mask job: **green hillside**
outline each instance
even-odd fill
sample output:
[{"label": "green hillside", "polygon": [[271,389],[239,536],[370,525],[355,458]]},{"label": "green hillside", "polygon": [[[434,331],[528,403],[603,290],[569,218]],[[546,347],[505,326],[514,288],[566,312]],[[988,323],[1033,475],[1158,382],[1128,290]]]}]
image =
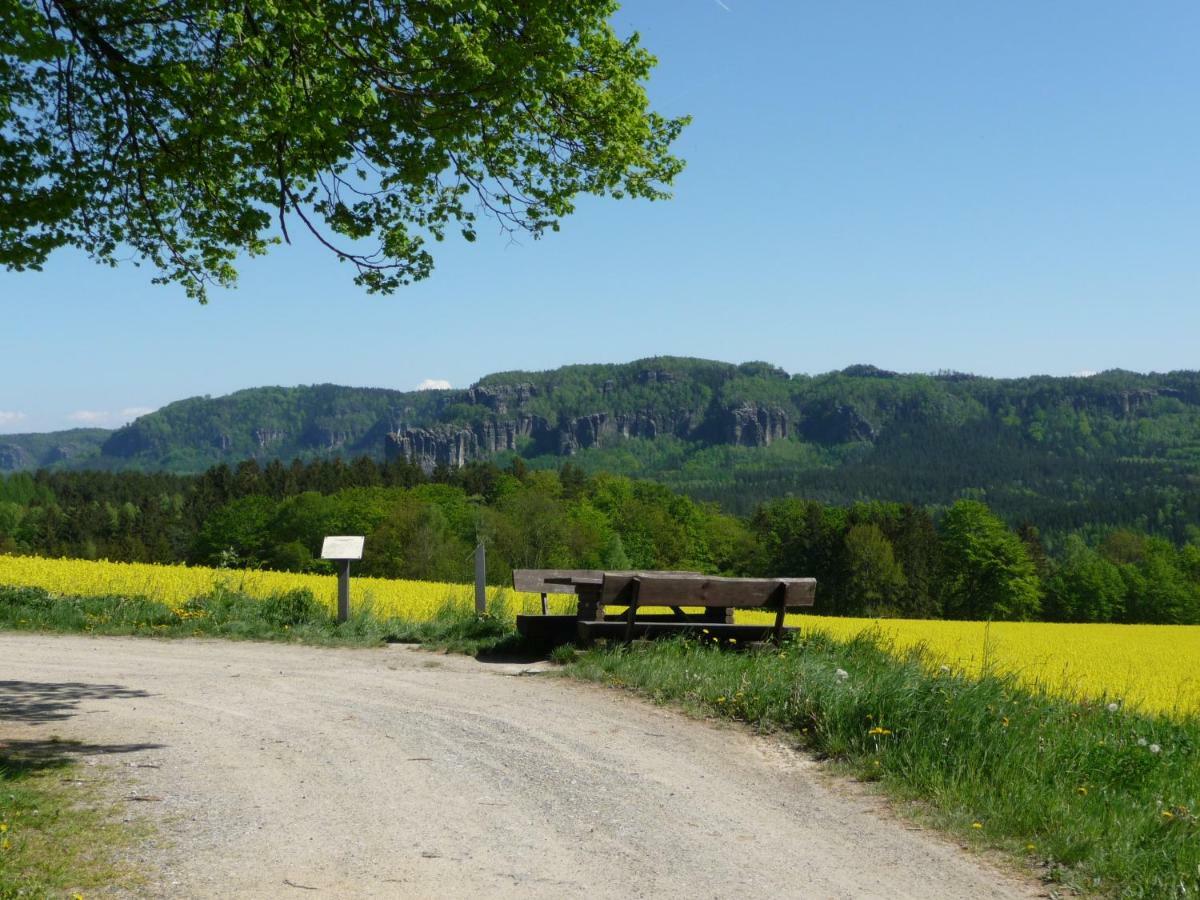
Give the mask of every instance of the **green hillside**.
[{"label": "green hillside", "polygon": [[[504,462],[518,454],[535,467],[557,467],[568,457],[584,469],[645,476],[743,513],[764,498],[791,495],[838,503],[871,499],[942,505],[963,497],[983,499],[1011,521],[1030,520],[1055,531],[1125,523],[1184,540],[1200,519],[1200,372],[1152,374],[1112,371],[1090,377],[995,379],[956,373],[898,374],[863,365],[817,376],[791,375],[767,363],[733,364],[663,356],[626,364],[570,366],[545,372],[506,372],[487,376],[465,390],[407,392],[333,386],[252,389],[218,398],[194,398],[174,403],[115,432],[77,432],[0,438],[0,468],[12,471],[39,467],[198,471],[224,461],[363,456],[413,458],[428,470],[491,458]],[[79,435],[75,453],[48,452],[69,434]]]}]

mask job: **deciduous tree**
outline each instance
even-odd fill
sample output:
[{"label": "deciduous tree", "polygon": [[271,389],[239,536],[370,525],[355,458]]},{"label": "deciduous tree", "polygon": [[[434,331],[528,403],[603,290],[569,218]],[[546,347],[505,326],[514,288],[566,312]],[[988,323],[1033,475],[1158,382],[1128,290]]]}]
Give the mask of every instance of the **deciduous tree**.
[{"label": "deciduous tree", "polygon": [[619,39],[608,23],[616,0],[523,0],[501,3],[465,0],[0,0],[0,263],[15,269],[40,268],[54,249],[74,245],[109,265],[132,252],[157,268],[156,281],[173,281],[203,302],[208,286],[234,283],[236,257],[259,254],[300,227],[356,270],[355,280],[371,291],[388,291],[428,275],[434,262],[428,244],[454,230],[474,241],[482,213],[509,231],[538,235],[557,228],[581,194],[662,198],[683,164],[668,149],[686,122],[651,111],[643,85],[656,61],[633,36]]}]

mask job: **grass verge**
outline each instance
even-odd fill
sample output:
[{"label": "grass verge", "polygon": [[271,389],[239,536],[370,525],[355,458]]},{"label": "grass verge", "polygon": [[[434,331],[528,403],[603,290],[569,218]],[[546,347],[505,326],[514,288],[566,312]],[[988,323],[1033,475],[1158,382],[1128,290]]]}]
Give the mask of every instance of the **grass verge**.
[{"label": "grass verge", "polygon": [[91,769],[85,778],[72,758],[73,744],[53,741],[41,742],[0,742],[0,898],[59,897],[86,896],[92,889],[117,884],[133,886],[136,874],[123,869],[119,861],[121,852],[140,836],[139,826],[123,822],[123,815],[97,786]]},{"label": "grass verge", "polygon": [[930,664],[919,650],[897,655],[870,636],[841,642],[820,634],[794,639],[781,648],[737,653],[684,640],[585,652],[566,668],[569,674],[633,690],[656,701],[681,705],[694,713],[739,720],[764,730],[785,730],[820,756],[839,762],[860,778],[875,782],[927,822],[978,846],[1002,849],[1039,868],[1046,880],[1088,892],[1135,898],[1194,897],[1200,888],[1200,720],[1177,721],[1125,712],[1117,703],[1081,705],[1022,687],[1007,676],[968,677]]},{"label": "grass verge", "polygon": [[417,622],[375,616],[369,607],[356,608],[347,622],[339,624],[324,606],[306,589],[282,592],[261,600],[223,586],[174,608],[147,598],[112,596],[82,598],[56,595],[39,588],[0,586],[0,629],[108,635],[146,635],[164,637],[211,637],[298,642],[322,645],[370,646],[390,642],[420,643],[461,653],[518,652],[521,648],[513,632],[503,594],[492,600],[485,615],[466,614],[449,602],[429,621]]}]

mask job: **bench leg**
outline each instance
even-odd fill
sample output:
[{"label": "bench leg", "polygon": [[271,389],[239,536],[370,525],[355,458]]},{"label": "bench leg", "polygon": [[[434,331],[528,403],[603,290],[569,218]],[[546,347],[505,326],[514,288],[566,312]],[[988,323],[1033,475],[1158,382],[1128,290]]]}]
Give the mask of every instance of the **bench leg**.
[{"label": "bench leg", "polygon": [[637,606],[634,600],[629,606],[626,615],[625,644],[632,643]]}]

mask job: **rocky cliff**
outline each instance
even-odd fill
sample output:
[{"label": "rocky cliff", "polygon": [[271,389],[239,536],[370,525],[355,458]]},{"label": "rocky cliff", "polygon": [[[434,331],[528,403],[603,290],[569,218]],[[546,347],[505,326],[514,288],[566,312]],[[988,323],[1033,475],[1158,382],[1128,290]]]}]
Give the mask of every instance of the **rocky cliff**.
[{"label": "rocky cliff", "polygon": [[[1163,431],[1190,447],[1192,422],[1200,418],[1200,372],[1144,374],[1112,370],[1093,377],[994,379],[954,372],[911,376],[864,365],[816,376],[792,375],[766,362],[733,364],[685,358],[659,357],[626,364],[577,365],[541,372],[508,372],[484,377],[467,389],[408,391],[323,385],[256,388],[216,398],[198,397],[173,403],[116,431],[90,430],[0,437],[0,472],[49,467],[199,471],[221,462],[361,455],[414,459],[424,467],[456,466],[504,452],[567,457],[634,441],[679,440],[694,450],[716,445],[762,448],[788,440],[830,446],[879,443],[902,433],[912,440],[932,430],[948,433],[990,420],[990,428],[1077,454],[1101,439],[1110,447]],[[1153,428],[1133,427],[1146,418],[1156,420]]]}]

